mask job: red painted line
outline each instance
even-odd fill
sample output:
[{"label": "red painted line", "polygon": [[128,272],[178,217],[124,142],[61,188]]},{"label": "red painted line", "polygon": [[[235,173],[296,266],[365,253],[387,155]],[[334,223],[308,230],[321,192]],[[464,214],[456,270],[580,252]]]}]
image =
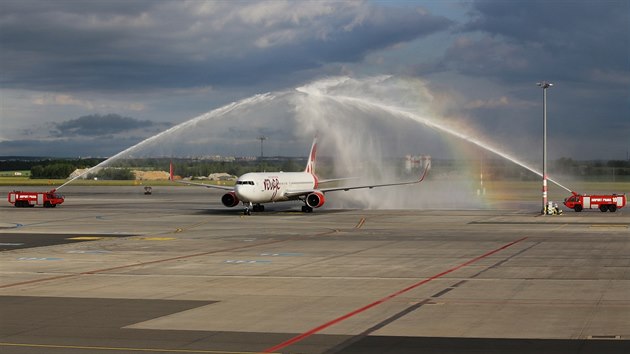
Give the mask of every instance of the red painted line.
[{"label": "red painted line", "polygon": [[281,343],[262,351],[262,353],[272,353],[303,340],[325,329],[343,321],[367,310],[377,306],[402,294],[414,289],[431,281],[458,270],[480,260],[499,252],[528,238],[524,237],[493,250],[459,265],[409,286],[367,305],[346,314],[321,325]]}]

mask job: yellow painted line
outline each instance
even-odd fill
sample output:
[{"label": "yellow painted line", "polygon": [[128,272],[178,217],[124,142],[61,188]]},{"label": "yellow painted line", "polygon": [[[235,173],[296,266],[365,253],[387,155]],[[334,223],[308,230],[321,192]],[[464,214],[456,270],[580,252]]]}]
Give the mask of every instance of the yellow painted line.
[{"label": "yellow painted line", "polygon": [[136,239],[140,240],[151,241],[165,241],[174,240],[177,238],[169,237],[139,237]]},{"label": "yellow painted line", "polygon": [[212,220],[209,219],[204,221],[203,221],[184,227],[178,228],[173,232],[176,233],[180,233],[202,225],[206,224]]},{"label": "yellow painted line", "polygon": [[366,220],[365,218],[361,218],[359,222],[354,228],[357,229],[361,228],[364,224]]},{"label": "yellow painted line", "polygon": [[94,236],[81,236],[77,237],[67,238],[67,240],[98,240],[107,238],[108,237]]},{"label": "yellow painted line", "polygon": [[254,354],[259,352],[248,352],[238,351],[240,352],[228,351],[202,350],[170,349],[146,348],[113,347],[97,346],[83,346],[63,345],[41,344],[17,343],[12,343],[0,342],[0,346],[36,348],[76,349],[92,350],[113,351],[125,351],[148,352],[171,353],[195,353],[218,354]]}]

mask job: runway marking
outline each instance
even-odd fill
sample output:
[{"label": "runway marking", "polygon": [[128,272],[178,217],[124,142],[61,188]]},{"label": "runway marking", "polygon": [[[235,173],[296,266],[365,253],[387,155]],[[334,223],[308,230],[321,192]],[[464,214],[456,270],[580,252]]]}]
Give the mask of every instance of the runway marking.
[{"label": "runway marking", "polygon": [[606,227],[617,228],[628,228],[628,225],[622,224],[593,224],[589,226],[591,227],[589,228],[602,228]]},{"label": "runway marking", "polygon": [[111,251],[101,250],[71,250],[66,252],[66,253],[71,254],[106,254],[111,253]]},{"label": "runway marking", "polygon": [[365,216],[364,218],[363,216],[358,223],[354,228],[356,229],[360,229],[364,224],[366,220]]},{"label": "runway marking", "polygon": [[[462,280],[440,291],[421,301],[411,302],[408,307],[397,313],[389,317],[358,334],[353,336],[346,340],[329,349],[325,353],[333,353],[342,352],[344,348],[350,346],[377,331],[426,305],[429,306],[441,306],[445,305],[445,301],[436,302],[435,299],[444,295],[464,284],[469,280],[467,278],[466,280]],[[514,254],[508,256],[504,259],[492,265],[470,277],[470,279],[477,277],[486,271],[500,266],[512,258],[521,254],[539,244],[538,242]]]},{"label": "runway marking", "polygon": [[180,233],[191,229],[205,224],[211,221],[210,219],[203,221],[184,227],[176,228],[173,233]]},{"label": "runway marking", "polygon": [[227,260],[222,263],[235,264],[254,264],[261,263],[265,264],[268,263],[272,263],[272,261],[264,260]]},{"label": "runway marking", "polygon": [[266,349],[261,353],[269,353],[274,352],[301,341],[325,329],[348,319],[401,295],[431,281],[442,277],[458,270],[487,257],[506,249],[520,242],[524,241],[528,237],[523,237],[472,259],[454,267],[425,279],[393,293],[387,296],[369,304],[348,313],[312,329],[285,341],[272,347]]},{"label": "runway marking", "polygon": [[80,240],[84,241],[93,240],[99,240],[107,238],[108,237],[96,236],[77,236],[79,237],[65,238],[68,240]]},{"label": "runway marking", "polygon": [[586,337],[588,338],[586,339],[603,339],[607,340],[614,339],[621,339],[621,336],[619,335],[590,335]]},{"label": "runway marking", "polygon": [[35,348],[77,349],[92,350],[115,351],[125,351],[148,352],[171,353],[195,353],[218,354],[255,354],[258,352],[248,352],[240,351],[236,352],[230,351],[203,350],[185,349],[170,349],[148,348],[115,347],[97,346],[84,346],[64,345],[42,344],[14,343],[0,342],[0,346],[19,347]]},{"label": "runway marking", "polygon": [[176,240],[176,238],[172,237],[138,237],[135,239],[146,241],[165,241]]},{"label": "runway marking", "polygon": [[82,272],[73,274],[69,274],[20,282],[0,285],[0,289],[24,285],[28,285],[41,282],[57,280],[85,275],[95,274],[110,271],[159,263],[184,259],[224,252],[239,250],[253,247],[262,246],[277,243],[284,242],[287,240],[275,240],[267,242],[256,243],[225,249],[211,251],[192,254],[144,262],[125,265],[114,267]]},{"label": "runway marking", "polygon": [[261,253],[260,256],[265,256],[276,257],[280,256],[281,257],[289,257],[302,256],[305,254],[301,253],[297,253],[284,252],[280,253]]}]

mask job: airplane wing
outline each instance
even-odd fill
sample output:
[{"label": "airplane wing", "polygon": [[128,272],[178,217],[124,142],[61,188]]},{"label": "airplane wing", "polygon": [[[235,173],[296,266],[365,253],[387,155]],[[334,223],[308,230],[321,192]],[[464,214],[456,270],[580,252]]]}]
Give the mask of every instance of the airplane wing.
[{"label": "airplane wing", "polygon": [[338,191],[347,191],[357,189],[363,189],[370,188],[368,189],[383,187],[391,186],[404,185],[416,184],[422,182],[425,178],[431,166],[430,159],[429,159],[425,168],[423,172],[417,180],[412,181],[391,183],[379,184],[366,185],[354,186],[344,186],[328,188],[324,188],[304,190],[287,191],[283,194],[287,197],[296,197],[309,194],[318,191],[324,193]]},{"label": "airplane wing", "polygon": [[234,186],[227,186],[213,185],[201,183],[179,180],[174,180],[173,182],[189,185],[200,186],[213,189],[217,189],[230,191],[234,190]]},{"label": "airplane wing", "polygon": [[318,180],[318,183],[321,184],[333,182],[339,181],[343,181],[357,179],[360,177],[346,177],[344,178],[340,178],[328,179]]}]

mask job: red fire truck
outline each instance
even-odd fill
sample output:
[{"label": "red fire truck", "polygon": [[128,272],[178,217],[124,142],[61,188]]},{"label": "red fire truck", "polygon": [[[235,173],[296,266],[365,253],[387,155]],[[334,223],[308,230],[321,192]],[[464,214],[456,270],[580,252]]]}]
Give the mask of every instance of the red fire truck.
[{"label": "red fire truck", "polygon": [[609,212],[614,212],[618,209],[623,208],[627,202],[625,194],[597,195],[581,195],[572,191],[573,195],[564,200],[564,205],[580,213],[584,209],[598,209],[602,212],[611,211]]},{"label": "red fire truck", "polygon": [[64,202],[64,197],[56,193],[55,189],[48,192],[35,192],[13,191],[8,194],[8,201],[16,207],[33,207],[36,205],[41,205],[47,208],[52,208]]}]

